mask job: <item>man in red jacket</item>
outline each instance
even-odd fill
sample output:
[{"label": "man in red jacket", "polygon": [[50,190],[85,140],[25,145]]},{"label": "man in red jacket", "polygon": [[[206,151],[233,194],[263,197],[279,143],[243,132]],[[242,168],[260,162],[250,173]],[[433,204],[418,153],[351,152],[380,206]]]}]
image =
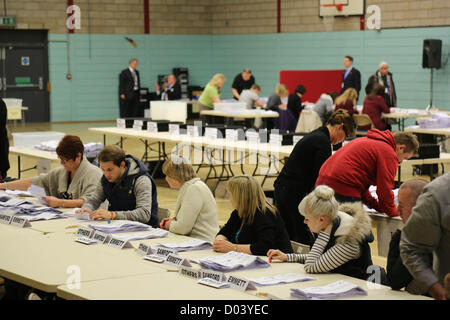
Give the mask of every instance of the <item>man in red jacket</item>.
[{"label": "man in red jacket", "polygon": [[[418,152],[419,143],[415,135],[405,132],[397,132],[393,134],[389,131],[380,131],[376,129],[370,129],[366,137],[356,139],[350,142],[331,156],[321,167],[316,185],[326,185],[334,189],[336,199],[340,202],[350,202],[361,201],[369,207],[390,216],[399,216],[394,201],[393,189],[398,166],[402,161],[410,158]],[[371,185],[377,186],[378,201],[372,197],[369,191]]]}]

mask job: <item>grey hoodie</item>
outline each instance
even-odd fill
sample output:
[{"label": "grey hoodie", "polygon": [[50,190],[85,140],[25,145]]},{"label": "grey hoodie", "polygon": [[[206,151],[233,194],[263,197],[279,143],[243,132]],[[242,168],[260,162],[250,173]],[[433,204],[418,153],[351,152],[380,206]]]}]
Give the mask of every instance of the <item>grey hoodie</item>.
[{"label": "grey hoodie", "polygon": [[[133,191],[136,198],[136,209],[128,211],[116,211],[116,220],[131,220],[146,223],[150,220],[152,203],[152,184],[150,180],[147,176],[143,175],[136,179]],[[86,208],[91,212],[99,208],[100,204],[107,199],[106,198],[99,178],[98,184],[94,192],[87,198],[85,203],[82,208]],[[131,164],[127,175],[132,175],[139,172],[139,165],[131,158],[127,157],[126,160]]]}]

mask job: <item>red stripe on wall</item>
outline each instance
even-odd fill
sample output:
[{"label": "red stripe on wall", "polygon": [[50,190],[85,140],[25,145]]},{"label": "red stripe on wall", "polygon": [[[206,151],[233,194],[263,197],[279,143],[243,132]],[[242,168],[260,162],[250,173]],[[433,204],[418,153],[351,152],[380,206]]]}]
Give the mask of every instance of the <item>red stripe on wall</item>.
[{"label": "red stripe on wall", "polygon": [[149,34],[150,32],[150,24],[149,7],[149,0],[144,0],[144,18],[145,34]]}]

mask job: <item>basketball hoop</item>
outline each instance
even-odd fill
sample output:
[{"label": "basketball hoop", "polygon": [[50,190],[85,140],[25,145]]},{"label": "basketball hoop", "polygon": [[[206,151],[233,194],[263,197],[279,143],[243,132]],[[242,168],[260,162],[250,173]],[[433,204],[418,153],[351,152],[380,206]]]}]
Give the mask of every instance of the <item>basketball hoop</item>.
[{"label": "basketball hoop", "polygon": [[341,3],[339,4],[322,4],[319,6],[326,7],[335,7],[339,12],[343,11],[343,4]]}]

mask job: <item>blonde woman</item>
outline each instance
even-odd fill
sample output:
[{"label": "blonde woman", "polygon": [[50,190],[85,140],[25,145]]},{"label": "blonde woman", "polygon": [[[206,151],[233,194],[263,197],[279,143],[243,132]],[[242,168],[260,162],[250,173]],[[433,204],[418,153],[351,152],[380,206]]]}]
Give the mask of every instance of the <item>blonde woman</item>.
[{"label": "blonde woman", "polygon": [[275,207],[268,203],[263,191],[259,183],[253,176],[246,175],[232,177],[228,182],[226,187],[230,201],[235,210],[231,214],[230,218],[225,225],[219,232],[213,244],[213,250],[225,253],[231,251],[242,252],[255,255],[265,255],[270,248],[276,248],[288,252],[293,252],[288,235],[283,222]]},{"label": "blonde woman", "polygon": [[198,101],[198,105],[199,111],[213,109],[214,105],[212,104],[220,102],[220,90],[223,86],[226,80],[225,75],[218,73],[220,74],[215,74],[206,86],[203,91]]},{"label": "blonde woman", "polygon": [[304,264],[304,270],[308,273],[322,273],[329,272],[342,274],[366,280],[368,276],[368,268],[372,263],[369,243],[374,240],[371,230],[371,220],[360,203],[348,204],[338,204],[334,197],[334,190],[327,186],[319,185],[312,192],[302,200],[298,207],[299,212],[304,216],[304,223],[308,225],[309,229],[318,235],[309,253],[305,254],[286,254],[279,250],[269,250],[266,255],[271,259],[276,259],[289,262],[296,262]]},{"label": "blonde woman", "polygon": [[358,96],[357,91],[353,88],[349,88],[344,91],[344,93],[337,97],[335,101],[335,111],[339,109],[344,109],[348,111],[351,116],[356,112],[357,113],[356,109],[356,105]]},{"label": "blonde woman", "polygon": [[278,84],[273,94],[270,96],[266,105],[266,108],[270,110],[277,111],[277,113],[279,109],[286,110],[287,106],[287,102],[283,104],[281,99],[283,98],[287,98],[289,95],[289,91],[287,87],[283,84]]},{"label": "blonde woman", "polygon": [[173,233],[185,235],[211,242],[213,241],[219,229],[217,204],[208,186],[197,177],[191,165],[181,158],[177,158],[174,162],[172,159],[167,159],[163,165],[162,170],[171,189],[179,190],[174,216],[170,218],[163,219],[160,224],[160,228],[168,230]]}]

